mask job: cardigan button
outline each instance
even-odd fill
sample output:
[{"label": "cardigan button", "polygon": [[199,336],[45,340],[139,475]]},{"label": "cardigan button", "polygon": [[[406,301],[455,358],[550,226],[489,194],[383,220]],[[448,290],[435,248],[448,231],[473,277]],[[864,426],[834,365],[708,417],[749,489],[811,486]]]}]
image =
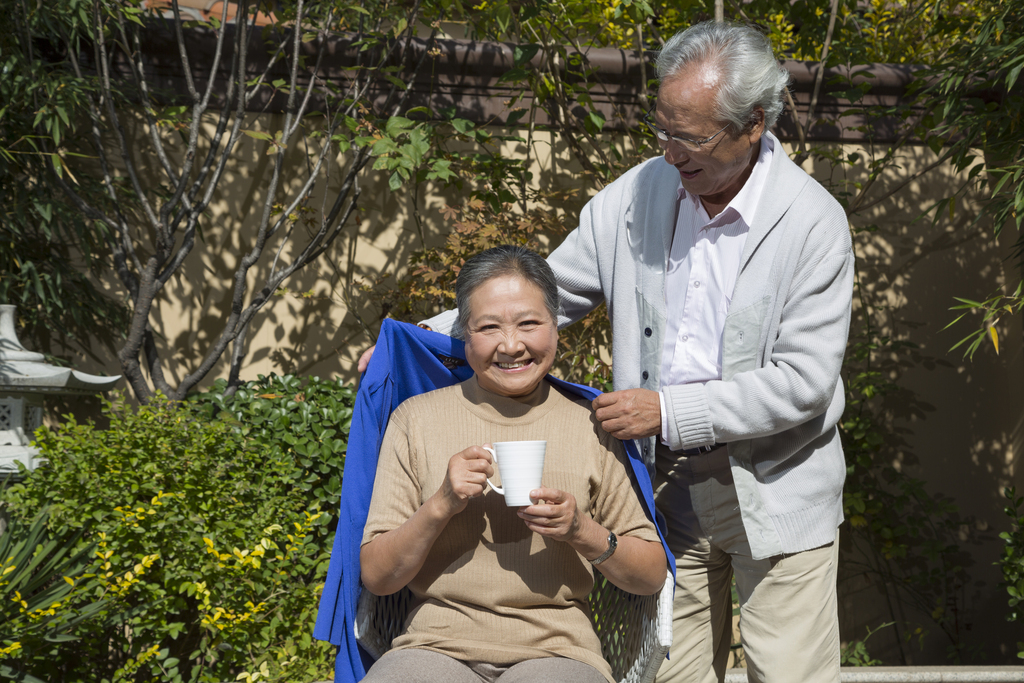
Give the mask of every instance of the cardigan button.
[{"label": "cardigan button", "polygon": [[652,329],[648,327],[644,331],[645,336],[647,337],[651,337],[653,332],[652,333]]},{"label": "cardigan button", "polygon": [[648,371],[643,371],[642,376],[643,379],[646,380],[649,378],[649,374]]}]

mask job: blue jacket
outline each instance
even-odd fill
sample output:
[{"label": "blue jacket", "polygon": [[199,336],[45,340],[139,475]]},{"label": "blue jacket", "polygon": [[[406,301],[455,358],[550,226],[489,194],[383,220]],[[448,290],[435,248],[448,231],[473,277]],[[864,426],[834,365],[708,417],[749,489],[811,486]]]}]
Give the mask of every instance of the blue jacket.
[{"label": "blue jacket", "polygon": [[[471,377],[473,372],[466,362],[463,342],[410,324],[384,320],[372,360],[359,386],[349,439],[340,503],[338,528],[313,636],[339,646],[335,675],[336,683],[354,683],[362,679],[374,660],[357,645],[353,627],[361,587],[359,560],[360,545],[373,488],[380,445],[392,411],[406,399],[425,392],[459,383]],[[647,471],[631,440],[624,443],[643,497],[644,508],[650,520],[656,519],[651,482]],[[594,389],[548,377],[554,385],[573,394],[592,399],[601,393]],[[659,526],[669,569],[674,573],[674,560]]]}]

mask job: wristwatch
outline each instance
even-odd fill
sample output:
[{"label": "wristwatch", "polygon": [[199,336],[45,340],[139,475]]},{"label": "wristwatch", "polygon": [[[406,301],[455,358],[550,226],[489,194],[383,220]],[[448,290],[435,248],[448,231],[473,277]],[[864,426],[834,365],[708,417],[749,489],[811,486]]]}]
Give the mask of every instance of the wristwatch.
[{"label": "wristwatch", "polygon": [[617,537],[613,532],[609,532],[608,541],[608,549],[598,557],[589,562],[594,566],[599,565],[613,555],[617,548]]}]

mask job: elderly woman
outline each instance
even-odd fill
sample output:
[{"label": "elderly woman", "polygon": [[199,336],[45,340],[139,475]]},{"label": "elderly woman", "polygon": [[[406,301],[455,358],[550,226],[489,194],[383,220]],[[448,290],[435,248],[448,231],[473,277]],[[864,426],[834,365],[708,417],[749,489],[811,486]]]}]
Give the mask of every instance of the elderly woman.
[{"label": "elderly woman", "polygon": [[[472,257],[459,272],[456,294],[467,360],[475,375],[463,383],[408,399],[393,414],[384,438],[360,555],[362,584],[375,595],[388,595],[408,585],[417,601],[392,649],[371,668],[365,681],[573,681],[598,683],[612,679],[589,618],[586,598],[593,586],[593,567],[622,589],[637,594],[652,594],[663,586],[667,563],[656,529],[645,515],[632,485],[624,449],[595,421],[589,401],[569,396],[544,380],[556,356],[558,298],[553,274],[544,260],[525,248],[502,246]],[[503,498],[487,485],[495,470],[485,444],[520,440],[547,440],[542,485],[529,494],[533,504],[520,508],[507,507]]]}]

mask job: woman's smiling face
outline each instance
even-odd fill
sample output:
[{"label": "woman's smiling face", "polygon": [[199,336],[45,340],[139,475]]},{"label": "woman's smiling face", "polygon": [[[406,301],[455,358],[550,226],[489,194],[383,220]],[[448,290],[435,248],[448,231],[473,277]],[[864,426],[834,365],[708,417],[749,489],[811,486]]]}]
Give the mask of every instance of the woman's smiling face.
[{"label": "woman's smiling face", "polygon": [[526,396],[536,389],[553,364],[557,350],[557,324],[546,307],[541,289],[517,275],[502,275],[489,279],[477,287],[469,296],[470,314],[465,334],[467,361],[476,374],[481,387],[493,393],[510,397]]}]

